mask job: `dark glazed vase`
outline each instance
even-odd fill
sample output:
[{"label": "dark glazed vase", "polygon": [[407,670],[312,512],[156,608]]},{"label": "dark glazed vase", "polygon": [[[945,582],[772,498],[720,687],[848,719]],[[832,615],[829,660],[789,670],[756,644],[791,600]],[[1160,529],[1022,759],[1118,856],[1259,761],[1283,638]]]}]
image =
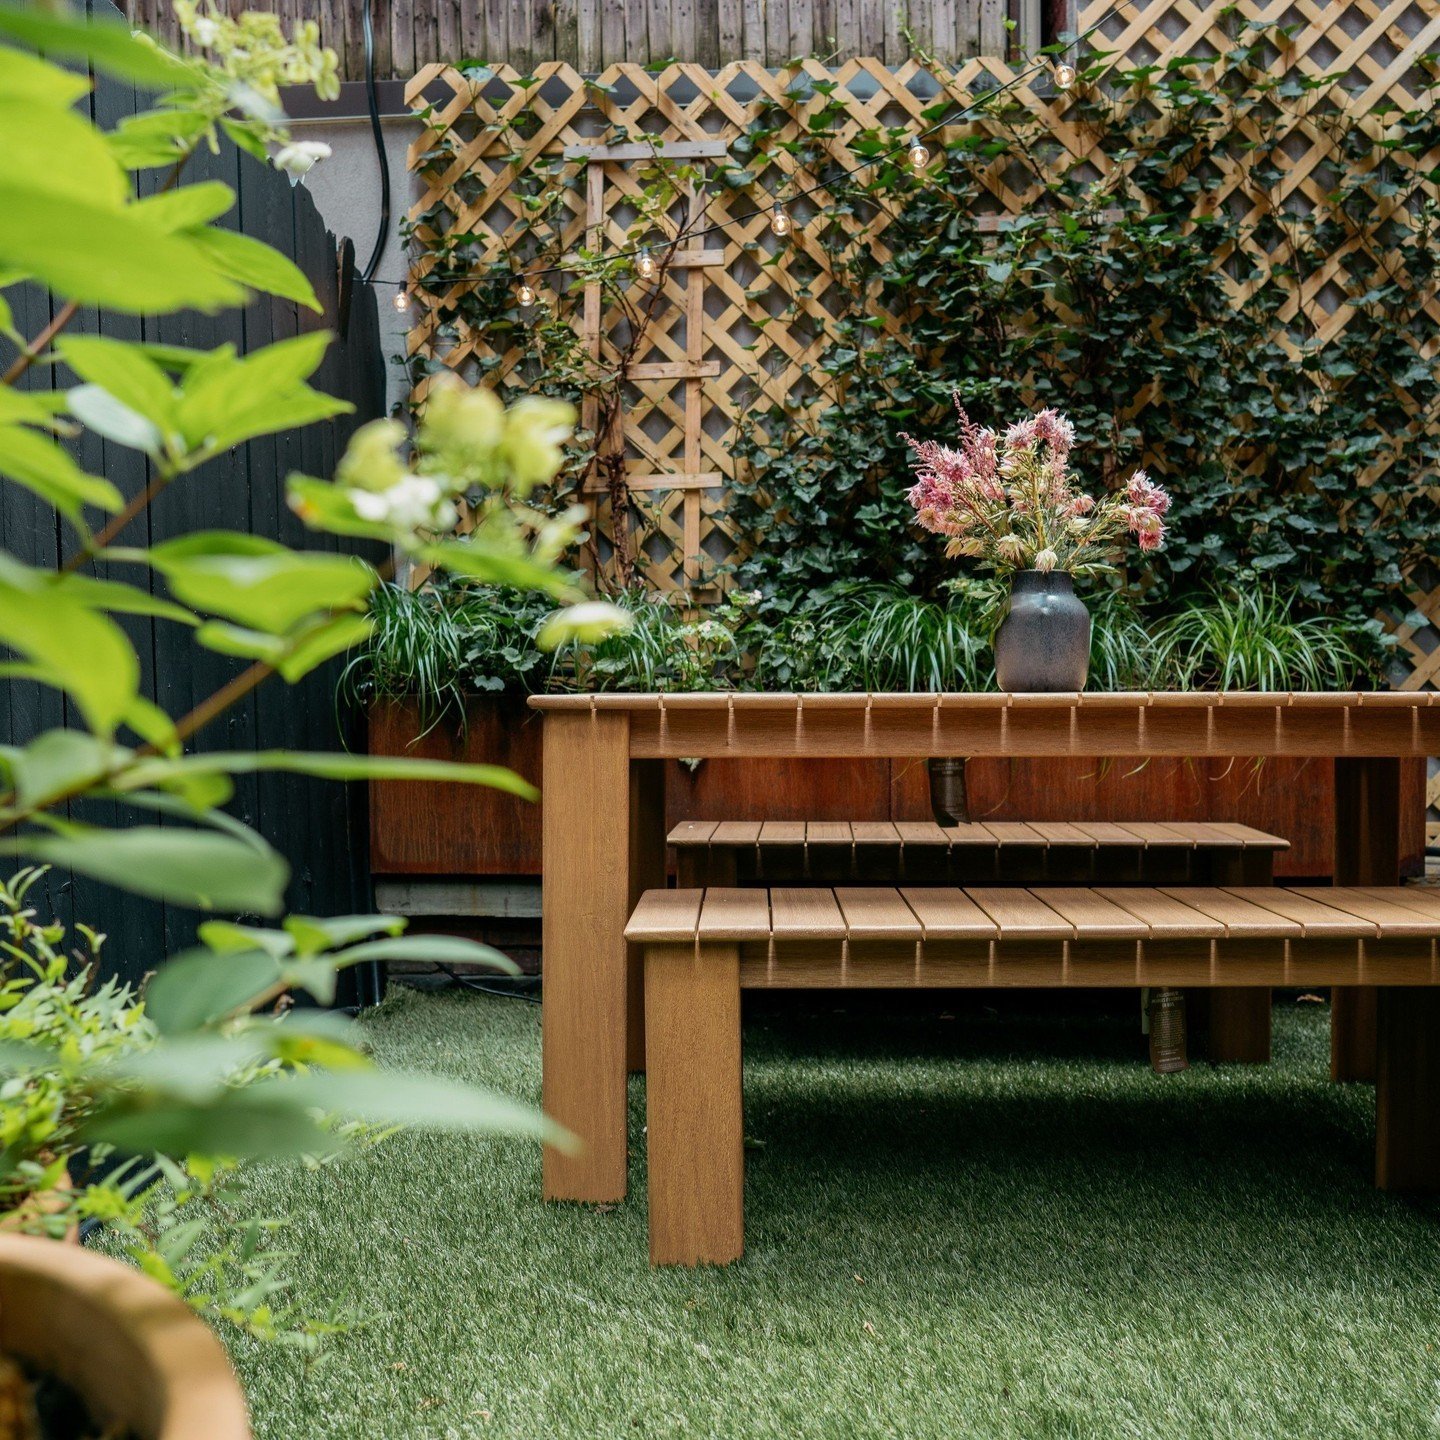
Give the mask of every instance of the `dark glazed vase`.
[{"label": "dark glazed vase", "polygon": [[1001,690],[1009,692],[1070,692],[1083,690],[1087,676],[1091,634],[1090,618],[1084,604],[1074,594],[1072,577],[1067,573],[1023,570],[1013,576],[1010,607],[995,636],[994,647],[997,678]]}]

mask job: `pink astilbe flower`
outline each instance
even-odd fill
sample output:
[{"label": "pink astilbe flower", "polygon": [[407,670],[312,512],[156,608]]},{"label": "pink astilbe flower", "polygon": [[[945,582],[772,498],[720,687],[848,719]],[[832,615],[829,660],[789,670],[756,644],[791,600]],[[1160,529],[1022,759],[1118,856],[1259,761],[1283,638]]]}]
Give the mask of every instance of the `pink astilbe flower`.
[{"label": "pink astilbe flower", "polygon": [[1135,472],[1121,493],[1096,498],[1078,489],[1069,461],[1075,438],[1072,424],[1055,410],[1044,409],[1010,426],[1002,435],[972,422],[957,398],[958,447],[905,437],[913,453],[912,465],[917,479],[907,494],[922,528],[946,537],[946,554],[953,558],[970,557],[1003,572],[1024,566],[1066,572],[1101,570],[1128,534],[1134,536],[1141,551],[1152,552],[1163,544],[1170,497],[1142,471]]},{"label": "pink astilbe flower", "polygon": [[1147,472],[1142,469],[1135,472],[1127,483],[1126,498],[1132,506],[1153,510],[1158,515],[1164,515],[1170,507],[1171,501],[1167,492],[1150,480]]}]

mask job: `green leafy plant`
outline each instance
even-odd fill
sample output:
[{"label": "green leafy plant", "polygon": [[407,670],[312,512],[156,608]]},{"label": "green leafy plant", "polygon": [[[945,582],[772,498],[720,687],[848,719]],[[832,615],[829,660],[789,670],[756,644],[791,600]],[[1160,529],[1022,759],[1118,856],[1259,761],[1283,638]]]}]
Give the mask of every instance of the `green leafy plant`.
[{"label": "green leafy plant", "polygon": [[[161,1154],[120,1160],[100,1133],[126,1087],[138,1094],[143,1086],[134,1073],[153,1053],[161,1035],[134,991],[111,980],[96,981],[103,937],[82,924],[76,927],[83,944],[67,952],[64,927],[42,922],[26,898],[44,871],[31,869],[0,885],[0,1048],[8,1078],[0,1111],[0,1208],[10,1229],[60,1238],[90,1224],[104,1224],[112,1247],[212,1320],[222,1320],[260,1338],[316,1350],[324,1337],[347,1324],[343,1318],[302,1313],[287,1301],[284,1251],[276,1248],[284,1219],[237,1213],[234,1185],[246,1161],[200,1149],[177,1159]],[[292,1027],[282,1039],[279,1019],[270,1019],[274,1043],[220,1077],[233,1090],[306,1064],[305,1046],[324,1042],[326,1017],[316,1013],[306,1026]],[[316,1164],[327,1163],[324,1154],[364,1134],[364,1126],[340,1125],[317,1135]]]},{"label": "green leafy plant", "polygon": [[744,659],[738,637],[749,621],[751,609],[760,597],[755,593],[732,591],[708,611],[687,611],[685,602],[636,588],[617,593],[616,602],[631,620],[629,626],[596,641],[579,643],[560,651],[557,683],[585,689],[661,691],[696,691],[728,688],[741,682]]},{"label": "green leafy plant", "polygon": [[466,699],[469,695],[542,688],[555,666],[554,656],[540,649],[537,636],[554,608],[541,596],[500,586],[470,585],[438,572],[416,589],[390,582],[376,589],[370,600],[371,633],[362,649],[351,658],[341,679],[340,694],[349,701],[367,702],[374,699],[404,699],[417,702],[422,723],[428,728],[447,716],[464,724]]},{"label": "green leafy plant", "polygon": [[1246,583],[1188,598],[1179,610],[1158,625],[1154,641],[1159,664],[1173,673],[1177,687],[1182,689],[1307,690],[1350,687],[1366,679],[1370,637],[1329,619],[1297,618],[1294,597],[1256,576]]},{"label": "green leafy plant", "polygon": [[[946,425],[952,390],[979,421],[1042,405],[1061,409],[1075,423],[1075,463],[1111,491],[1136,465],[1147,464],[1174,495],[1165,550],[1140,556],[1127,579],[1163,610],[1206,588],[1216,575],[1249,570],[1283,583],[1306,615],[1337,614],[1358,628],[1382,610],[1409,609],[1395,592],[1431,548],[1426,487],[1440,454],[1434,416],[1440,397],[1425,312],[1437,267],[1435,178],[1427,159],[1440,137],[1434,106],[1368,115],[1328,77],[1275,73],[1272,28],[1236,22],[1235,45],[1222,56],[1125,71],[1084,56],[1067,115],[1114,163],[1109,179],[1061,160],[1048,113],[1002,95],[977,123],[959,128],[923,176],[881,163],[839,188],[806,234],[836,278],[825,293],[834,320],[795,394],[757,394],[736,433],[731,519],[751,547],[737,562],[739,581],[788,598],[823,593],[838,575],[861,575],[934,597],[947,576],[938,552],[921,542],[906,499],[904,433]],[[1305,120],[1320,114],[1335,158],[1324,203],[1297,210],[1284,147]],[[777,325],[806,323],[805,290],[763,272],[755,285]],[[994,228],[994,176],[1037,196],[1027,212]],[[753,143],[758,153],[789,119],[781,105],[757,101]],[[1244,166],[1246,206],[1214,205],[1214,175]],[[894,139],[878,129],[852,141],[858,153],[882,153]],[[1384,657],[1380,630],[1358,631],[1376,664]],[[885,246],[874,245],[865,218],[884,213]],[[1333,276],[1323,302],[1304,277]],[[961,97],[945,88],[936,115]]]},{"label": "green leafy plant", "polygon": [[[219,132],[261,155],[289,145],[277,85],[306,78],[332,90],[334,66],[307,29],[288,43],[272,21],[204,32],[214,53],[182,62],[120,24],[0,4],[0,104],[26,142],[0,148],[0,286],[29,282],[49,290],[51,320],[36,336],[20,336],[0,290],[0,328],[16,352],[0,379],[0,476],[52,504],[68,529],[62,565],[40,569],[0,551],[0,642],[10,653],[5,684],[36,684],[64,695],[72,722],[0,751],[0,854],[34,864],[54,864],[167,904],[277,923],[206,922],[198,946],[176,957],[144,955],[146,1044],[70,1043],[90,1025],[102,1039],[130,1012],[117,991],[88,1011],[47,961],[7,992],[11,1013],[52,1006],[49,1028],[4,1047],[0,1126],[31,1124],[34,1093],[68,1097],[72,1129],[51,1143],[108,1146],[118,1155],[161,1156],[192,1178],[224,1158],[297,1157],[334,1149],[347,1122],[506,1130],[566,1141],[535,1113],[480,1088],[375,1070],[352,1026],[337,1016],[287,1006],[293,990],[330,1004],[341,969],[364,961],[422,957],[509,966],[488,946],[406,934],[393,918],[284,916],[289,863],[227,807],[238,775],[281,770],[334,780],[438,779],[534,792],[508,770],[395,757],[193,748],[190,742],[260,684],[292,683],[369,636],[369,600],[390,572],[352,556],[306,551],[250,534],[206,529],[145,546],[138,520],[170,485],[201,485],[204,461],[230,446],[337,415],[346,407],[309,386],[328,337],[311,334],[243,354],[129,342],[69,330],[82,304],[144,315],[242,305],[258,291],[317,306],[305,276],[284,256],[215,224],[235,200],[223,183],[181,184],[187,158]],[[353,435],[332,478],[291,475],[289,505],[311,529],[366,542],[447,574],[541,596],[554,610],[539,636],[550,647],[624,621],[612,608],[591,603],[558,558],[578,542],[580,515],[533,502],[562,465],[576,415],[556,399],[523,398],[507,409],[494,394],[439,382],[415,437],[393,421],[371,422]],[[140,659],[115,615],[160,615],[189,631],[197,647],[240,662],[231,679],[179,716],[142,693]],[[155,92],[153,108],[105,133],[71,106],[89,84],[88,67]],[[129,496],[79,467],[66,443],[87,433],[145,456],[149,481]],[[163,171],[158,193],[138,195],[132,172]],[[51,1174],[15,1170],[14,1183],[45,1186]],[[467,536],[453,533],[462,501],[474,520]],[[80,62],[67,71],[38,53]],[[54,388],[19,388],[48,375]]]}]

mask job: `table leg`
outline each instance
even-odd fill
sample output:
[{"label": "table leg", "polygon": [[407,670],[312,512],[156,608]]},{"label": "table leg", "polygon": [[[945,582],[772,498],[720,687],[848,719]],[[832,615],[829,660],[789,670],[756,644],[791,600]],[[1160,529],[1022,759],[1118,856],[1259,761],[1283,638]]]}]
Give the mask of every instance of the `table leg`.
[{"label": "table leg", "polygon": [[[663,761],[631,761],[629,781],[630,829],[629,836],[630,854],[629,909],[633,909],[645,889],[666,888],[665,826],[665,767]],[[627,1068],[632,1073],[645,1073],[644,987],[642,947],[631,945],[627,959]]]},{"label": "table leg", "polygon": [[1381,988],[1377,1006],[1376,1133],[1376,1184],[1380,1189],[1421,1193],[1440,1193],[1440,992],[1432,988]]},{"label": "table leg", "polygon": [[[1335,759],[1335,883],[1339,885],[1394,885],[1400,879],[1400,761],[1395,758]],[[1376,995],[1373,987],[1348,987],[1332,990],[1332,1079],[1339,1081],[1374,1081],[1376,1074]]]},{"label": "table leg", "polygon": [[632,812],[628,715],[608,712],[554,712],[544,718],[542,955],[544,995],[542,1022],[543,1107],[548,1115],[579,1137],[581,1148],[570,1156],[547,1146],[543,1160],[543,1192],[546,1199],[610,1203],[625,1198],[627,1171],[627,946],[622,934],[629,915]]},{"label": "table leg", "polygon": [[743,1254],[743,1122],[739,964],[736,947],[706,945],[702,951],[688,944],[648,946],[645,957],[647,1080],[647,1131],[650,1256],[654,1265],[728,1264]]}]

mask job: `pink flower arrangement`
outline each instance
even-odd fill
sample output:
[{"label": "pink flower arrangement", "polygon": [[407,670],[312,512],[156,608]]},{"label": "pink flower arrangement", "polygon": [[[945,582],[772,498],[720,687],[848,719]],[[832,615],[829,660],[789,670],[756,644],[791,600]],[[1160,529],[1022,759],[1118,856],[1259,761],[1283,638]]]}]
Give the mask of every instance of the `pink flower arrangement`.
[{"label": "pink flower arrangement", "polygon": [[1021,568],[1083,574],[1104,570],[1126,535],[1133,535],[1142,552],[1156,551],[1163,543],[1170,496],[1141,469],[1131,476],[1122,492],[1098,499],[1078,489],[1068,461],[1074,438],[1074,427],[1059,413],[1047,408],[1014,424],[1001,435],[971,422],[957,398],[959,447],[905,437],[911,446],[916,482],[907,495],[923,528],[946,538],[947,556],[974,558],[1004,574]]}]

